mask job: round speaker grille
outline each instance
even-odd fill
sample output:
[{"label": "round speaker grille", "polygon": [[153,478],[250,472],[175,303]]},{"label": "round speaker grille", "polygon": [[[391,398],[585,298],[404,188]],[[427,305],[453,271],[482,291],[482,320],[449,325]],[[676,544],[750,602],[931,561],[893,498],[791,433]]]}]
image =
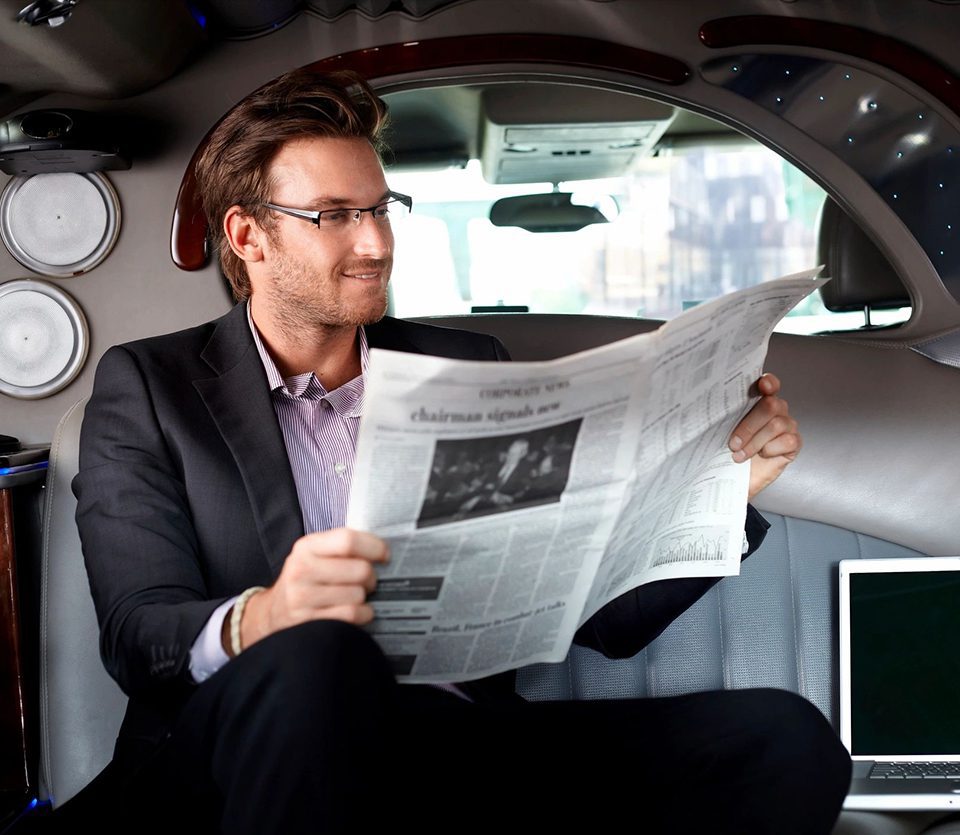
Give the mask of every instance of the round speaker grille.
[{"label": "round speaker grille", "polygon": [[48,396],[65,387],[77,376],[86,358],[89,343],[87,323],[81,310],[74,300],[60,289],[46,282],[34,280],[15,280],[0,285],[0,393],[23,399],[34,399]]},{"label": "round speaker grille", "polygon": [[36,272],[46,275],[68,277],[84,273],[99,264],[111,251],[119,234],[120,208],[116,192],[102,173],[53,173],[11,178],[0,198],[0,235],[11,254],[23,265]]}]

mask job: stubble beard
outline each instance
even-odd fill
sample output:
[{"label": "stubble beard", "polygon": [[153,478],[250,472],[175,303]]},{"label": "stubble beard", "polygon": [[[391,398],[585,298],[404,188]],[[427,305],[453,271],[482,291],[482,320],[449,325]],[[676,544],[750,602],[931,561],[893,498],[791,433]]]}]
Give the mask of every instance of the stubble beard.
[{"label": "stubble beard", "polygon": [[[389,275],[392,268],[392,259],[363,259],[347,264],[338,265],[334,272],[319,276],[304,263],[278,253],[273,271],[272,303],[278,327],[290,337],[295,338],[305,333],[371,324],[383,318],[387,309],[387,290]],[[339,291],[342,282],[360,281],[340,276],[343,271],[359,272],[365,269],[384,272],[387,278],[375,287],[364,287],[364,294],[347,302]]]}]

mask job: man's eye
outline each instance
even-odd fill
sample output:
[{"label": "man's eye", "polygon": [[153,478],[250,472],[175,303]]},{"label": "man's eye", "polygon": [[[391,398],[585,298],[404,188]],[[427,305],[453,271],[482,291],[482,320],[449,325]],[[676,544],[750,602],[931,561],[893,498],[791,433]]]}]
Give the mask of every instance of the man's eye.
[{"label": "man's eye", "polygon": [[373,210],[373,214],[375,219],[383,219],[387,217],[390,212],[390,208],[389,204],[383,204],[378,206]]},{"label": "man's eye", "polygon": [[320,218],[322,223],[343,223],[348,219],[349,215],[348,211],[344,210],[333,210],[321,212]]}]

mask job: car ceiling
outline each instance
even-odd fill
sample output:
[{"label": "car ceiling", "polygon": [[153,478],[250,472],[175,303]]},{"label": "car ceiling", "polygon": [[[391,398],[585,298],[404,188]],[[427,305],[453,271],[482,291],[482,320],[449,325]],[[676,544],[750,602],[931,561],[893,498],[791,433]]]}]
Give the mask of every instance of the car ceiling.
[{"label": "car ceiling", "polygon": [[[442,13],[445,7],[460,5],[482,6],[487,0],[135,0],[0,0],[0,114],[8,113],[51,91],[111,99],[126,98],[167,80],[220,40],[268,36],[302,13],[330,21],[348,15],[403,18],[406,32],[416,19]],[[955,47],[958,26],[943,25],[960,16],[960,0],[810,0],[695,0],[689,4],[690,14],[704,18],[756,14],[815,18],[858,26],[914,45],[954,72],[960,74],[960,58]],[[18,12],[34,8],[54,14],[52,22],[57,23],[56,8],[65,10],[59,26],[18,22]],[[642,0],[592,0],[600,7],[610,3],[636,3]],[[654,13],[657,6],[673,0],[644,0]],[[543,31],[551,29],[545,20]]]},{"label": "car ceiling", "polygon": [[[25,107],[50,91],[108,100],[123,99],[141,93],[171,78],[220,41],[268,37],[301,14],[332,21],[353,14],[372,19],[388,16],[402,17],[408,32],[410,21],[436,14],[453,5],[481,7],[485,0],[140,0],[0,0],[0,116]],[[490,123],[490,91],[477,87],[452,87],[445,90],[409,91],[391,96],[393,163],[401,167],[445,166],[481,156],[485,148],[498,149],[491,160],[489,152],[484,159],[485,175],[493,181],[509,182],[510,155],[519,145],[507,142],[507,128]],[[916,28],[917,15],[904,16],[901,0],[875,0],[869,3],[850,0],[731,0],[723,3],[691,2],[691,13],[712,16],[770,14],[815,17],[858,25],[905,39],[914,28],[914,41],[921,38],[923,49],[948,66],[957,59],[953,41],[941,27]],[[662,113],[646,121],[642,112],[632,132],[623,124],[620,146],[634,140],[638,153],[650,153],[666,130],[670,136],[732,133],[731,128],[679,108],[664,122]],[[595,114],[565,119],[568,125],[622,122],[617,110],[637,111],[645,100],[580,86],[564,88],[556,106],[573,114]],[[563,144],[554,144],[554,163],[542,161],[542,182],[608,176],[629,166],[632,155],[624,153],[618,163],[601,159],[617,138],[575,153],[592,155],[582,160],[563,159]],[[950,0],[922,0],[932,12],[955,4]],[[538,167],[533,159],[523,161],[528,171]],[[640,0],[603,0],[608,3],[636,3]],[[500,102],[508,94],[502,90],[494,94]],[[528,98],[523,107],[535,106],[537,100]],[[652,8],[663,0],[644,0]]]}]

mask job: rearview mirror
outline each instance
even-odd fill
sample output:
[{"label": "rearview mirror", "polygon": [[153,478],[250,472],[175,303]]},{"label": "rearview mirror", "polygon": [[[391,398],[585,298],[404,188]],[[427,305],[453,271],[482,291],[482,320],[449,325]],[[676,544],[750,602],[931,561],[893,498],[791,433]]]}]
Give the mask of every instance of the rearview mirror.
[{"label": "rearview mirror", "polygon": [[512,226],[522,228],[530,232],[572,232],[594,223],[606,223],[616,218],[618,211],[617,203],[610,195],[597,200],[585,200],[581,202],[578,195],[568,192],[552,192],[540,194],[525,195],[503,198],[493,203],[489,213],[489,219],[494,226]]}]

